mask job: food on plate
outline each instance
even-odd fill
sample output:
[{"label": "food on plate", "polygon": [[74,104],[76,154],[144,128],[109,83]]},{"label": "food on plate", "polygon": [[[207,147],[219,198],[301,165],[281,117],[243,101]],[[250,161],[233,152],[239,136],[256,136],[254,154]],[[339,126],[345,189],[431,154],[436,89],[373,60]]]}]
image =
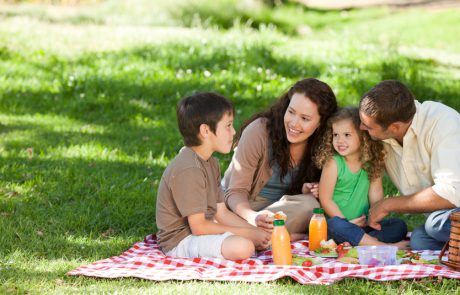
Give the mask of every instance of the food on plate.
[{"label": "food on plate", "polygon": [[421,257],[420,253],[409,251],[411,250],[398,250],[397,255],[398,258],[401,259],[400,264],[407,264],[411,265],[420,264],[439,264],[439,263],[438,259],[426,259]]},{"label": "food on plate", "polygon": [[304,257],[296,255],[292,255],[293,265],[308,267],[310,267],[319,264],[321,261],[317,259],[313,258]]},{"label": "food on plate", "polygon": [[337,247],[337,245],[333,239],[329,239],[328,241],[322,240],[320,243],[320,247],[324,249],[336,249]]},{"label": "food on plate", "polygon": [[341,263],[355,264],[359,264],[359,259],[357,258],[344,256],[339,258],[338,257],[338,261],[343,262]]}]

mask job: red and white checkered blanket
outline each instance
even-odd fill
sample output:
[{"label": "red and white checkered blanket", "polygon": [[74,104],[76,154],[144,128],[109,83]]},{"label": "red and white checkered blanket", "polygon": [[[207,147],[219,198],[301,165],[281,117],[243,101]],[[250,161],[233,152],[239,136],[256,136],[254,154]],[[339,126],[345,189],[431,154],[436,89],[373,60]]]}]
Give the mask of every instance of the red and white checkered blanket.
[{"label": "red and white checkered blanket", "polygon": [[[368,266],[341,263],[334,259],[322,259],[322,263],[312,267],[290,266],[278,266],[272,265],[271,251],[260,252],[250,259],[235,262],[221,259],[194,258],[190,259],[165,256],[158,247],[155,235],[148,235],[143,242],[139,242],[121,255],[95,262],[89,265],[83,266],[69,272],[68,275],[81,275],[93,277],[111,278],[132,277],[158,281],[171,280],[202,280],[225,281],[265,282],[284,277],[290,277],[302,284],[330,284],[347,277],[364,278],[379,281],[385,281],[429,277],[442,277],[460,279],[460,272],[455,271],[443,265],[418,265]],[[307,241],[292,242],[293,254],[308,257],[313,257],[309,254]],[[438,255],[439,251],[421,251],[421,255]]]}]

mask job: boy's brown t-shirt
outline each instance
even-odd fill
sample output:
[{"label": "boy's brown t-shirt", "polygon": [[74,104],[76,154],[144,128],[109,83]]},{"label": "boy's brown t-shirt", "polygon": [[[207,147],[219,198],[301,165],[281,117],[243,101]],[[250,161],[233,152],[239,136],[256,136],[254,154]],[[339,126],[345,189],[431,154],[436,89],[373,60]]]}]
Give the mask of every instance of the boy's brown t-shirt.
[{"label": "boy's brown t-shirt", "polygon": [[159,185],[156,203],[156,221],[158,229],[157,237],[160,248],[165,253],[175,248],[179,242],[192,233],[187,220],[187,216],[199,213],[205,213],[206,219],[213,220],[217,209],[217,203],[224,202],[224,194],[221,189],[220,178],[220,171],[217,159],[212,156],[208,161],[202,160],[190,147],[183,147],[175,158],[168,166],[164,172]]}]

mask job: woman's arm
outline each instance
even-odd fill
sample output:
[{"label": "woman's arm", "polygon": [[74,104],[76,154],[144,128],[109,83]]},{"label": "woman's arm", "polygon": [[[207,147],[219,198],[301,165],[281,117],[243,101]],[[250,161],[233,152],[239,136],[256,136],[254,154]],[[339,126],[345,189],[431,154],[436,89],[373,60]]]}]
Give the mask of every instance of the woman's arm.
[{"label": "woman's arm", "polygon": [[331,158],[325,165],[322,170],[319,186],[319,198],[321,205],[324,209],[327,215],[331,217],[337,216],[343,218],[344,216],[337,205],[333,200],[333,194],[335,187],[337,179],[338,172],[338,168],[335,160]]},{"label": "woman's arm", "polygon": [[248,125],[244,131],[239,141],[238,146],[234,153],[232,160],[226,172],[224,177],[226,189],[225,196],[225,201],[229,208],[235,213],[252,224],[256,224],[255,219],[259,213],[251,209],[249,202],[249,197],[254,185],[253,181],[257,172],[261,168],[263,156],[266,151],[267,134],[265,122],[261,118]]}]

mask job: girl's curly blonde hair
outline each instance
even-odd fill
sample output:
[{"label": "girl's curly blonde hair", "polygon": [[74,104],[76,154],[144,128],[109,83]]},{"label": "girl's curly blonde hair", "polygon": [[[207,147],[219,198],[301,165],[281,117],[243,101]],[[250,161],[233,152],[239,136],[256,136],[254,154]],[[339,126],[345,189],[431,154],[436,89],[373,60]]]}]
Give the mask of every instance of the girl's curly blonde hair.
[{"label": "girl's curly blonde hair", "polygon": [[335,153],[332,141],[332,125],[337,122],[344,120],[351,120],[359,136],[360,142],[360,158],[363,168],[367,173],[370,181],[382,176],[384,172],[384,162],[385,154],[383,144],[379,141],[372,140],[367,132],[360,130],[360,121],[358,108],[354,107],[346,107],[339,110],[329,118],[326,132],[322,138],[321,143],[315,154],[315,164],[321,170],[326,163]]}]

